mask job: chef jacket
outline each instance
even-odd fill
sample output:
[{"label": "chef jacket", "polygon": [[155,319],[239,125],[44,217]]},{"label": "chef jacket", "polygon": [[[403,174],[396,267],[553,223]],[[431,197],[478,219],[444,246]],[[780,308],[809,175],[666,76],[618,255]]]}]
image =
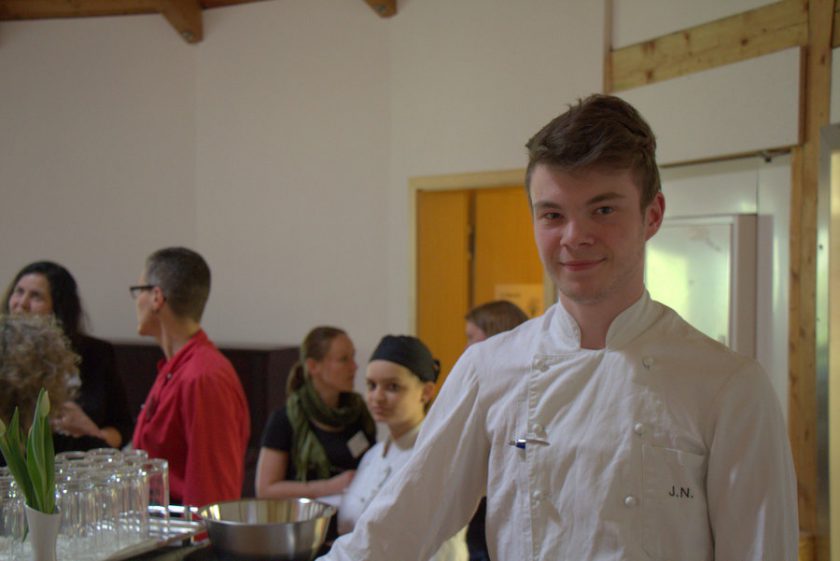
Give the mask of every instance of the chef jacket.
[{"label": "chef jacket", "polygon": [[564,560],[796,561],[798,545],[796,482],[786,429],[777,398],[766,375],[753,359],[737,354],[704,335],[646,293],[612,322],[603,349],[581,349],[579,326],[559,303],[542,316],[467,349],[455,366],[422,427],[411,461],[365,512],[352,534],[337,541],[325,561],[421,561],[428,558],[441,542],[468,521],[483,493],[487,493],[487,539],[491,558],[497,561]]},{"label": "chef jacket", "polygon": [[[338,513],[338,531],[342,534],[352,532],[354,525],[368,506],[382,489],[393,484],[396,473],[409,461],[421,425],[417,426],[395,440],[388,437],[385,441],[378,443],[364,455],[351,483],[343,493]],[[466,542],[466,527],[459,530],[456,534],[441,545],[430,561],[467,561],[469,557]]]}]

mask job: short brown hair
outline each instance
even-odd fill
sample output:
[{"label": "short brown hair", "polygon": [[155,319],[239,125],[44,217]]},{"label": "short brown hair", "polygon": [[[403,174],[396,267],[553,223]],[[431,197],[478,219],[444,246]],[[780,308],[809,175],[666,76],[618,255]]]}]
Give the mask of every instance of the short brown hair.
[{"label": "short brown hair", "polygon": [[651,128],[634,107],[620,98],[608,95],[594,94],[582,100],[551,121],[528,141],[529,160],[526,175],[526,187],[530,199],[530,185],[533,172],[537,165],[542,164],[564,171],[574,171],[586,169],[631,170],[640,190],[640,199],[642,211],[650,204],[661,189],[659,173],[655,158],[656,140]]},{"label": "short brown hair", "polygon": [[160,287],[169,306],[175,315],[200,321],[210,292],[211,276],[210,269],[203,257],[194,251],[183,247],[172,247],[159,250],[148,257],[146,263],[146,283]]},{"label": "short brown hair", "polygon": [[514,328],[527,320],[528,316],[520,308],[510,301],[504,300],[497,300],[483,304],[472,309],[465,317],[466,320],[472,323],[477,327],[488,337]]}]

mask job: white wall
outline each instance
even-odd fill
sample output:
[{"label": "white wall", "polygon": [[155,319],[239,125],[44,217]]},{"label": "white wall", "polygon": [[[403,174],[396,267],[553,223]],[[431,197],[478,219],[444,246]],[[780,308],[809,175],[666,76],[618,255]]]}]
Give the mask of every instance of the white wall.
[{"label": "white wall", "polygon": [[[410,332],[414,325],[413,209],[408,187],[410,177],[519,168],[525,165],[524,143],[537,129],[579,97],[601,89],[604,15],[602,2],[557,2],[553,0],[401,0],[397,17],[381,20],[360,0],[274,0],[205,11],[205,41],[188,46],[159,15],[0,23],[0,177],[4,219],[0,223],[0,279],[9,279],[26,261],[46,257],[64,262],[78,277],[96,333],[114,339],[134,338],[134,313],[125,288],[137,278],[144,256],[164,245],[187,244],[206,254],[215,275],[205,326],[216,341],[238,344],[296,344],[310,327],[323,322],[344,325],[357,342],[361,363],[384,332]],[[726,136],[734,126],[723,122],[700,134]],[[734,96],[749,86],[735,77],[729,85]]]},{"label": "white wall", "polygon": [[400,0],[400,13],[389,23],[392,73],[391,99],[392,123],[388,219],[389,241],[389,328],[404,331],[413,330],[415,310],[414,292],[415,266],[413,261],[414,207],[408,196],[408,178],[466,172],[520,168],[526,165],[525,141],[576,99],[601,90],[603,49],[603,7],[600,2],[558,2],[554,0],[530,0],[524,3],[505,0]]},{"label": "white wall", "polygon": [[260,344],[297,343],[316,323],[346,327],[357,346],[359,358],[366,358],[386,330],[387,230],[381,212],[387,201],[389,110],[387,25],[362,2],[273,1],[205,12],[206,39],[197,49],[196,141],[197,245],[215,267],[213,302],[205,318],[208,331],[226,342]]},{"label": "white wall", "polygon": [[119,339],[134,334],[134,312],[126,287],[136,281],[146,254],[159,245],[196,243],[195,218],[194,100],[195,54],[159,16],[1,23],[0,32],[0,189],[2,204],[0,227],[0,283],[4,287],[21,267],[32,260],[47,258],[63,262],[76,276],[95,332]]},{"label": "white wall", "polygon": [[619,48],[651,39],[698,25],[728,17],[778,1],[775,0],[612,0],[614,8],[612,39],[612,48]]}]

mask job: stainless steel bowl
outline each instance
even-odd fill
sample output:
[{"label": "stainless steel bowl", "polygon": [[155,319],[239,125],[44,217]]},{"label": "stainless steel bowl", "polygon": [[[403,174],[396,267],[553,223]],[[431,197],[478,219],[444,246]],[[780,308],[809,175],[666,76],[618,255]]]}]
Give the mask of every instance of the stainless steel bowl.
[{"label": "stainless steel bowl", "polygon": [[337,512],[334,507],[308,499],[273,500],[269,499],[244,499],[213,504],[200,509],[199,514],[204,521],[212,547],[221,561],[311,561],[323,543],[325,538],[330,519]]}]

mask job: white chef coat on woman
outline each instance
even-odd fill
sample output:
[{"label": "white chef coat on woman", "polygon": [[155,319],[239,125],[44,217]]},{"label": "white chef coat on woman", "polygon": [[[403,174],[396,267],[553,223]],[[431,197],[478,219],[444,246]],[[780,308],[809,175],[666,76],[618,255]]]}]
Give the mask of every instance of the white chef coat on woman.
[{"label": "white chef coat on woman", "polygon": [[[338,530],[340,534],[350,533],[364,511],[381,490],[394,484],[394,476],[409,459],[420,429],[420,425],[395,440],[390,438],[378,443],[365,454],[350,485],[343,493],[338,514]],[[469,557],[466,541],[466,527],[462,527],[456,534],[441,545],[429,561],[467,561]]]},{"label": "white chef coat on woman", "polygon": [[453,370],[424,423],[412,457],[395,482],[381,492],[348,537],[337,540],[326,561],[406,561],[427,559],[442,540],[467,522],[485,489],[487,493],[487,542],[494,561],[565,560],[796,561],[798,545],[796,482],[786,429],[775,392],[756,361],[734,353],[691,327],[670,309],[654,301],[646,293],[610,325],[604,350],[581,349],[579,326],[559,303],[534,320],[468,348]]}]

